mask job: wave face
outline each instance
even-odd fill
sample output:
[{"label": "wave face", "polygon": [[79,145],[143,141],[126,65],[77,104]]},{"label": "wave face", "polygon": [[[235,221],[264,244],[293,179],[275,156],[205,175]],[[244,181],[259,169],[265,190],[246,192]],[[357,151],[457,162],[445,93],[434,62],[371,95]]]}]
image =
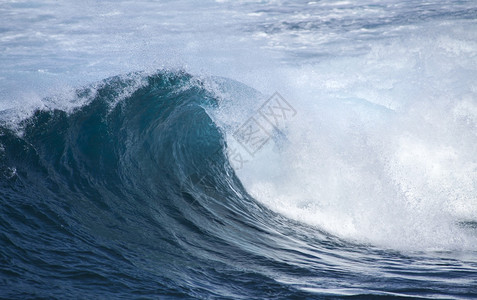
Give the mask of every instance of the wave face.
[{"label": "wave face", "polygon": [[[273,212],[249,196],[236,176],[227,155],[226,133],[210,118],[210,111],[217,110],[222,100],[208,88],[206,83],[183,72],[163,71],[152,75],[138,74],[110,78],[93,87],[78,90],[75,97],[81,105],[70,111],[55,109],[39,110],[20,123],[21,132],[6,125],[1,128],[0,185],[0,224],[1,296],[8,298],[147,298],[159,295],[168,298],[242,298],[246,299],[369,296],[475,297],[475,261],[448,252],[406,254],[342,240],[317,228],[293,221]],[[242,90],[249,96],[259,94],[252,89],[232,80],[215,80],[224,89]]]}]

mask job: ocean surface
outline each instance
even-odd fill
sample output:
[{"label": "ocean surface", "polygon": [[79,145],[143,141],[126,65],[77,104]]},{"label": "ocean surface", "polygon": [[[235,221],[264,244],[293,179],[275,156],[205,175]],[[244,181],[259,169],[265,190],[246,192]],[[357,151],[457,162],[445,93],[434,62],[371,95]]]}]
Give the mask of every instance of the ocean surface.
[{"label": "ocean surface", "polygon": [[5,0],[0,2],[0,299],[477,299],[477,2],[456,0],[404,1],[288,1],[282,0],[102,1]]}]

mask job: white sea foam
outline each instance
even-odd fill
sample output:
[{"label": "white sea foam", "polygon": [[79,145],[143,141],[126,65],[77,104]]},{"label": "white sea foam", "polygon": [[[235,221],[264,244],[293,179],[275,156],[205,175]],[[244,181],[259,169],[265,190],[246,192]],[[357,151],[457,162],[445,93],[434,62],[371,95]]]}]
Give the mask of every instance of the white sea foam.
[{"label": "white sea foam", "polygon": [[[399,249],[475,249],[477,242],[476,233],[462,227],[459,223],[477,220],[477,138],[476,107],[477,49],[474,44],[475,35],[468,24],[447,24],[436,28],[422,28],[423,36],[413,34],[408,37],[390,41],[377,41],[370,44],[370,51],[365,55],[328,58],[320,63],[282,70],[279,74],[286,78],[287,85],[280,87],[285,96],[298,112],[296,117],[287,121],[286,137],[288,142],[279,146],[267,145],[237,172],[250,193],[270,208],[296,220],[316,226],[344,238]],[[230,132],[228,143],[240,149]],[[226,122],[227,117],[222,117],[220,122]]]}]

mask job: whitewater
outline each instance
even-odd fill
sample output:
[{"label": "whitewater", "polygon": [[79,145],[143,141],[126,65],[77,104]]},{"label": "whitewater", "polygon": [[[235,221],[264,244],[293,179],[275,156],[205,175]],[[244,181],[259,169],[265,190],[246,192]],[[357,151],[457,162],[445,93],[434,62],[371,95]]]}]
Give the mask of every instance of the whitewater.
[{"label": "whitewater", "polygon": [[437,299],[472,299],[477,297],[477,10],[475,1],[286,1],[282,0],[204,1],[1,1],[0,7],[0,298],[14,299],[63,298],[257,299],[404,298]]}]

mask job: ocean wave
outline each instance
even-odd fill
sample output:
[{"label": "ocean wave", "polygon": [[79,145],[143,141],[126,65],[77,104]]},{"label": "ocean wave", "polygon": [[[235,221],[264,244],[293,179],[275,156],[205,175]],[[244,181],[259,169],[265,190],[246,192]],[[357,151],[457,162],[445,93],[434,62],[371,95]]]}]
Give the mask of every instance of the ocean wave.
[{"label": "ocean wave", "polygon": [[[288,298],[311,298],[319,294],[334,297],[358,295],[426,295],[429,291],[449,287],[448,276],[437,271],[423,279],[413,276],[426,269],[426,265],[417,263],[424,258],[345,241],[314,227],[288,219],[264,206],[251,197],[242,185],[229,161],[226,134],[213,120],[210,111],[218,108],[222,99],[218,90],[212,91],[207,82],[180,71],[160,71],[153,74],[114,77],[76,91],[83,104],[67,110],[53,107],[40,109],[13,127],[5,125],[0,129],[0,192],[2,203],[0,210],[0,258],[2,265],[1,280],[9,288],[0,290],[1,297],[42,298],[60,298],[67,294],[79,297],[110,297],[119,298],[163,296],[171,298],[240,298],[257,299],[265,297]],[[474,270],[472,262],[462,263],[440,257],[441,264],[462,274],[461,279],[453,279],[453,295],[468,296],[473,294],[469,284]],[[244,89],[243,85],[227,79],[216,79],[222,88]],[[382,276],[388,276],[388,281],[380,292],[372,293]],[[426,280],[427,289],[422,289],[422,280]],[[392,261],[408,261],[397,266]],[[357,286],[351,290],[350,282]]]}]

